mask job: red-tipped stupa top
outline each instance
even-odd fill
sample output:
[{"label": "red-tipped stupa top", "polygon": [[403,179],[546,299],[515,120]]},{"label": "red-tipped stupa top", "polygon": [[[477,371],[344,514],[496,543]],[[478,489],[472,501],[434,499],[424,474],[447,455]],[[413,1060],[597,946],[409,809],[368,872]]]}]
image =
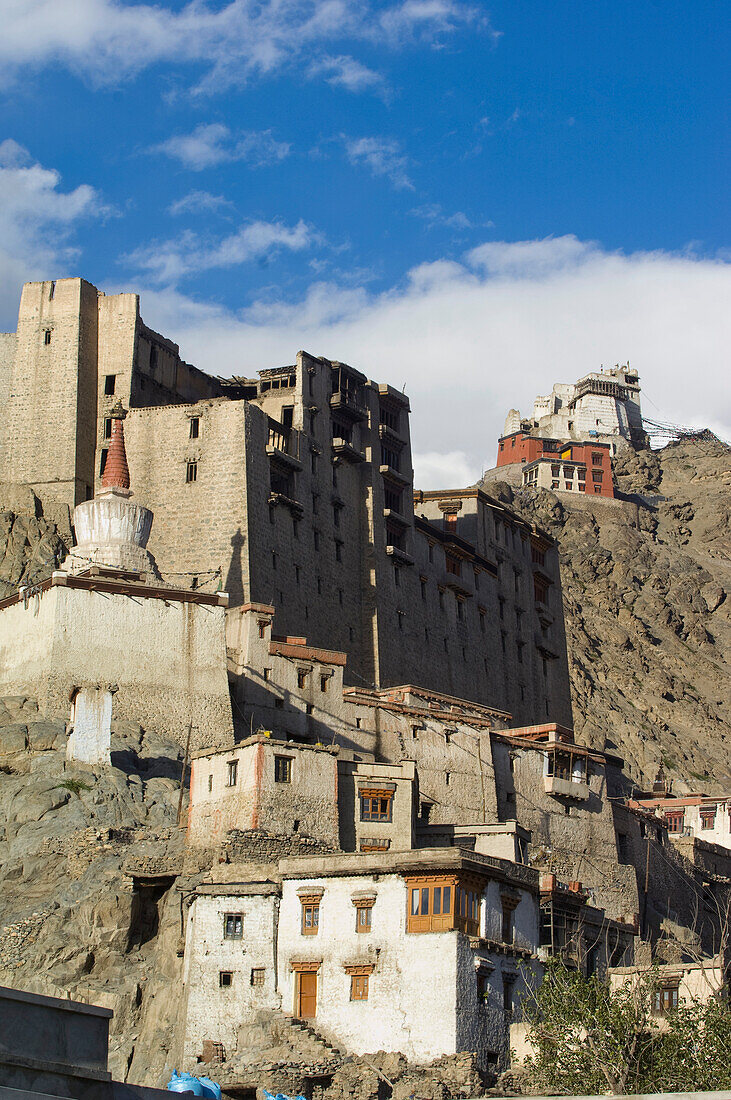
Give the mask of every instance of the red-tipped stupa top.
[{"label": "red-tipped stupa top", "polygon": [[123,419],[127,415],[119,403],[111,412],[112,426],[111,441],[101,481],[102,488],[130,489],[130,477],[125,448],[123,425]]}]

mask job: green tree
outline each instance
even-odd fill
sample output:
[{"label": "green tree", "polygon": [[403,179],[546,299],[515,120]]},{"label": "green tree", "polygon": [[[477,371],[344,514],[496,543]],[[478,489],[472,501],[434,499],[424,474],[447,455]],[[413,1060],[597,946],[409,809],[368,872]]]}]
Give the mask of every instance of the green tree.
[{"label": "green tree", "polygon": [[727,1004],[718,998],[683,1005],[659,1021],[652,1013],[658,973],[653,968],[614,989],[598,976],[586,978],[557,959],[550,959],[542,985],[523,1005],[523,1017],[528,1025],[528,1038],[535,1052],[524,1061],[534,1086],[542,1090],[567,1094],[621,1094],[675,1090],[721,1089],[731,1084],[731,1012]]}]

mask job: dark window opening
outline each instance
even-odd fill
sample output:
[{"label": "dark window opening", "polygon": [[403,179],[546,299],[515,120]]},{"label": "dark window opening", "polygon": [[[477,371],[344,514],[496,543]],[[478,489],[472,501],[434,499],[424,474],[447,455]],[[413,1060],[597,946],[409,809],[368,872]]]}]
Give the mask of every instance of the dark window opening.
[{"label": "dark window opening", "polygon": [[192,460],[187,462],[186,467],[186,483],[192,483],[197,481],[197,475],[198,465],[197,461]]},{"label": "dark window opening", "polygon": [[199,438],[200,430],[200,418],[196,416],[190,418],[190,425],[189,436],[191,439],[195,439]]},{"label": "dark window opening", "polygon": [[116,382],[116,375],[106,375],[105,380],[104,391],[105,395],[110,396],[115,394]]}]

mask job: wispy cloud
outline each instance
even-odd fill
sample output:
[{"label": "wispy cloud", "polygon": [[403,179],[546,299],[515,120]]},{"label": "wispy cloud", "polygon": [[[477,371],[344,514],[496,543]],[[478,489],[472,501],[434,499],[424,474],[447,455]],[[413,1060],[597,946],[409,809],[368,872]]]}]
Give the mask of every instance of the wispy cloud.
[{"label": "wispy cloud", "polygon": [[429,44],[468,25],[490,29],[479,7],[455,0],[402,0],[384,4],[366,0],[233,0],[222,5],[205,0],[193,0],[186,4],[149,4],[120,0],[10,0],[3,9],[3,33],[0,39],[0,76],[9,81],[27,66],[63,65],[97,86],[118,84],[156,63],[207,69],[195,88],[202,93],[217,92],[298,63],[315,48],[340,41],[365,41],[395,48],[414,40]]},{"label": "wispy cloud", "polygon": [[23,282],[35,278],[50,278],[63,274],[77,252],[71,243],[72,235],[78,224],[87,219],[104,217],[114,212],[102,200],[97,190],[88,184],[83,184],[70,191],[62,191],[60,174],[35,162],[28,151],[11,138],[0,143],[0,313],[9,319],[17,308],[19,289]]},{"label": "wispy cloud", "polygon": [[233,204],[222,196],[212,194],[206,191],[193,190],[172,203],[168,208],[168,213],[173,216],[177,216],[188,213],[197,213],[201,211],[215,212],[227,209],[233,209]]},{"label": "wispy cloud", "polygon": [[410,215],[424,221],[429,229],[442,226],[459,230],[466,230],[493,227],[494,223],[490,221],[473,222],[463,211],[457,211],[451,214],[446,214],[440,204],[425,204],[408,211]]},{"label": "wispy cloud", "polygon": [[408,159],[402,152],[397,140],[380,137],[363,137],[355,139],[344,138],[346,154],[351,164],[358,167],[365,166],[373,175],[387,177],[397,189],[413,189],[414,185],[407,174]]},{"label": "wispy cloud", "polygon": [[326,56],[312,63],[308,70],[308,76],[312,78],[323,77],[329,85],[342,87],[353,93],[374,92],[386,98],[388,94],[388,85],[382,75],[366,66],[349,55]]},{"label": "wispy cloud", "polygon": [[221,123],[199,124],[190,134],[176,135],[151,148],[150,152],[161,152],[180,163],[184,167],[194,171],[199,171],[228,162],[243,161],[254,167],[261,167],[279,162],[289,156],[291,149],[290,143],[278,141],[273,137],[271,130],[259,131],[249,131],[234,135],[227,126]]},{"label": "wispy cloud", "polygon": [[254,260],[272,256],[281,250],[300,251],[320,241],[320,237],[311,226],[301,220],[296,225],[288,226],[278,221],[269,222],[258,220],[247,223],[236,232],[212,243],[205,240],[192,231],[186,231],[177,238],[165,241],[155,241],[124,256],[123,261],[132,268],[147,273],[157,284],[174,285],[189,274],[211,269],[232,267]]}]

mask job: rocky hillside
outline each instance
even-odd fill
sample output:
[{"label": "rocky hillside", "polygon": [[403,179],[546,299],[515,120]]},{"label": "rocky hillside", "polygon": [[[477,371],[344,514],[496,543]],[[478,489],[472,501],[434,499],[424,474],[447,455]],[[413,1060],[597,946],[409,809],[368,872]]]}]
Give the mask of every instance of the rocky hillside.
[{"label": "rocky hillside", "polygon": [[713,792],[731,789],[731,532],[731,448],[712,441],[674,443],[659,451],[628,452],[616,462],[616,481],[622,500],[615,503],[519,489],[492,480],[484,488],[550,531],[559,541],[575,727],[581,741],[618,750],[637,783],[651,784],[661,764],[678,792],[689,789]]},{"label": "rocky hillside", "polygon": [[[114,1009],[109,1061],[117,1079],[160,1080],[167,1057],[174,1057],[175,1024],[179,1002],[180,897],[171,886],[182,861],[182,832],[176,825],[180,770],[179,746],[152,737],[130,723],[118,724],[113,731],[112,767],[95,770],[65,761],[65,723],[40,719],[34,701],[10,697],[0,701],[0,983],[48,995],[76,998]],[[144,877],[164,872],[158,880]]]}]

